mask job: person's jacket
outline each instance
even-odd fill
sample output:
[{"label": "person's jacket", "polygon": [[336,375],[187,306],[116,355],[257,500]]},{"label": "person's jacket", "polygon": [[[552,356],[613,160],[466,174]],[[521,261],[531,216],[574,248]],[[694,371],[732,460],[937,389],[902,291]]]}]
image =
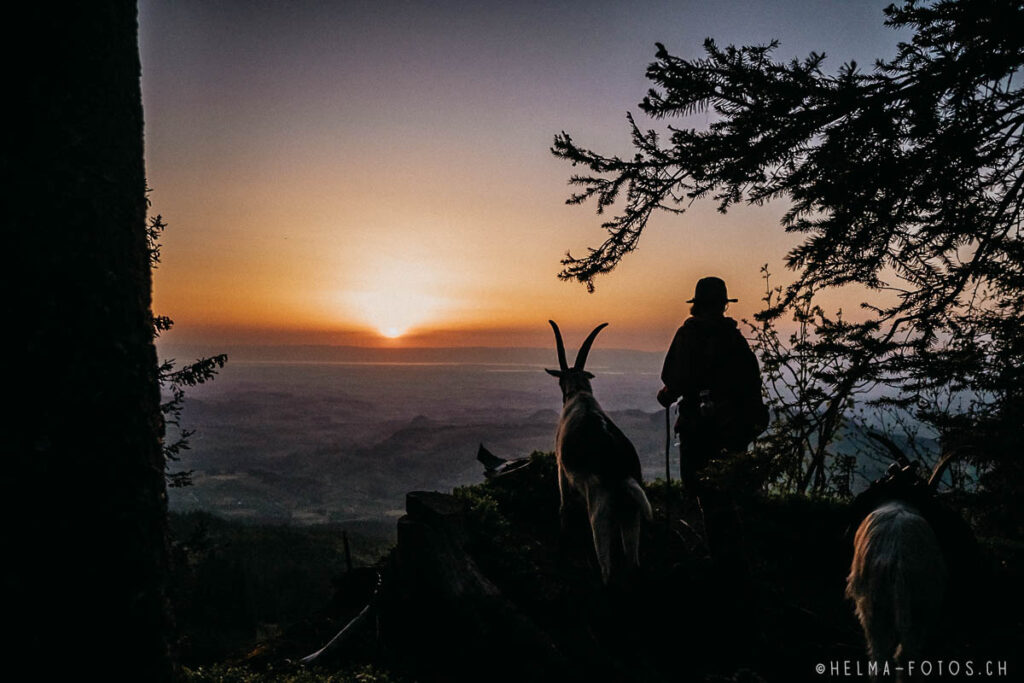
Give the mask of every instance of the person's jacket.
[{"label": "person's jacket", "polygon": [[689,317],[677,331],[665,359],[661,376],[669,399],[682,398],[677,431],[684,431],[698,423],[701,391],[708,391],[717,411],[716,429],[742,433],[737,435],[746,438],[749,432],[760,433],[765,427],[759,424],[762,411],[760,374],[756,357],[732,317]]}]

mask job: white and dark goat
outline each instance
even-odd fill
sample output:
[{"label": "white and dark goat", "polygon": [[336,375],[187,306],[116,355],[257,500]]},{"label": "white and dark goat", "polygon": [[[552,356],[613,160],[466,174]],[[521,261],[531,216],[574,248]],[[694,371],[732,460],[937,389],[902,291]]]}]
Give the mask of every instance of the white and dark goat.
[{"label": "white and dark goat", "polygon": [[616,535],[620,535],[626,564],[632,569],[639,567],[639,546],[641,519],[652,517],[651,506],[641,486],[642,478],[640,463],[636,450],[629,440],[604,412],[594,397],[590,380],[595,376],[585,370],[586,359],[596,336],[608,323],[603,323],[592,331],[579,350],[574,365],[569,368],[561,334],[555,322],[549,321],[555,333],[559,370],[545,370],[558,379],[563,398],[563,406],[556,434],[556,454],[559,480],[560,514],[563,531],[566,527],[567,496],[574,490],[580,493],[585,501],[602,579],[607,584],[611,574],[612,543]]},{"label": "white and dark goat", "polygon": [[[881,501],[860,523],[854,537],[854,555],[847,581],[846,596],[854,601],[856,615],[864,632],[869,657],[881,666],[886,662],[905,663],[921,656],[929,636],[942,611],[949,575],[949,569],[935,529],[915,505],[899,498]],[[939,462],[927,483],[928,489],[936,486],[953,454],[948,454]],[[898,465],[894,465],[889,475],[901,471],[915,477],[913,466],[904,456],[898,455]]]}]

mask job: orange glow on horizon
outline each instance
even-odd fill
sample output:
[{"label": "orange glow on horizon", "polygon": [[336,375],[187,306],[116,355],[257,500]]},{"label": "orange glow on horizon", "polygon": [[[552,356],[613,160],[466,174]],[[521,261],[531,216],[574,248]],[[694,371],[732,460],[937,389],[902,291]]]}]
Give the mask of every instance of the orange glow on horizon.
[{"label": "orange glow on horizon", "polygon": [[[797,6],[755,9],[756,21],[736,21],[734,11],[703,2],[681,9],[669,3],[637,11],[621,0],[587,13],[588,29],[604,39],[581,42],[577,7],[569,4],[541,12],[521,12],[485,3],[362,3],[261,3],[242,9],[210,3],[163,3],[146,0],[139,7],[147,172],[153,211],[166,217],[159,268],[154,273],[153,311],[178,323],[160,342],[210,344],[213,350],[236,345],[473,346],[552,346],[549,318],[557,321],[567,338],[581,339],[600,322],[612,323],[598,343],[603,348],[664,349],[688,312],[694,285],[701,276],[718,275],[738,300],[728,315],[750,319],[763,305],[762,265],[769,264],[775,285],[792,281],[783,259],[802,238],[779,227],[786,202],[734,206],[723,216],[712,201],[698,201],[681,216],[655,214],[636,252],[596,282],[596,294],[556,278],[567,250],[578,257],[607,238],[594,204],[566,205],[572,168],[548,152],[554,135],[562,129],[599,153],[630,156],[632,147],[625,117],[651,85],[644,75],[656,39],[673,36],[670,51],[694,50],[710,35],[724,44],[758,44],[769,38],[782,39],[781,60],[830,47],[833,65],[891,55],[905,35],[884,26],[877,3],[837,3],[834,12],[808,18]],[[829,311],[842,307],[848,319],[860,314],[860,301],[878,301],[879,294],[837,290],[823,298]],[[700,128],[709,122],[699,117],[675,122]],[[638,125],[663,130],[662,123],[639,118]],[[606,64],[615,64],[616,77],[607,78]]]},{"label": "orange glow on horizon", "polygon": [[358,265],[354,278],[356,286],[340,294],[340,320],[346,324],[373,329],[386,339],[397,339],[426,326],[436,326],[440,319],[447,317],[446,311],[450,306],[446,298],[437,293],[441,290],[441,277],[435,265],[436,260],[413,254],[403,258],[393,254],[386,257],[372,258]]}]

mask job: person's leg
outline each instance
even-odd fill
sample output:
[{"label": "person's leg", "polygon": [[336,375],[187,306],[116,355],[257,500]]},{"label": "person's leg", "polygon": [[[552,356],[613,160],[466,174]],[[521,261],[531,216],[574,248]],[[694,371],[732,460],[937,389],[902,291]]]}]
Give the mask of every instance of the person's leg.
[{"label": "person's leg", "polygon": [[688,496],[699,496],[702,485],[701,483],[700,474],[709,461],[711,446],[706,434],[695,430],[680,435],[680,476]]},{"label": "person's leg", "polygon": [[724,491],[713,485],[704,484],[701,488],[699,496],[703,514],[708,546],[715,566],[723,577],[739,579],[746,576],[748,571],[742,525],[736,503],[730,492]]}]

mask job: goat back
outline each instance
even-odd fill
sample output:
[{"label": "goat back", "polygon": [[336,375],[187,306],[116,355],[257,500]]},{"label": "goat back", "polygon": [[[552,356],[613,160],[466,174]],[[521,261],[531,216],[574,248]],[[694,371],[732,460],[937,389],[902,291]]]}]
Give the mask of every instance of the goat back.
[{"label": "goat back", "polygon": [[890,622],[897,632],[906,635],[920,629],[934,620],[945,593],[947,572],[941,548],[932,527],[916,509],[901,501],[892,501],[884,504],[867,515],[857,529],[854,544],[854,556],[847,582],[847,596],[855,601],[857,614],[866,630],[872,620],[882,619]]},{"label": "goat back", "polygon": [[559,456],[562,467],[576,476],[594,476],[605,486],[611,487],[616,483],[631,477],[639,483],[642,479],[640,461],[634,445],[611,420],[601,412],[586,412],[575,420],[572,427],[563,433],[560,440]]}]

